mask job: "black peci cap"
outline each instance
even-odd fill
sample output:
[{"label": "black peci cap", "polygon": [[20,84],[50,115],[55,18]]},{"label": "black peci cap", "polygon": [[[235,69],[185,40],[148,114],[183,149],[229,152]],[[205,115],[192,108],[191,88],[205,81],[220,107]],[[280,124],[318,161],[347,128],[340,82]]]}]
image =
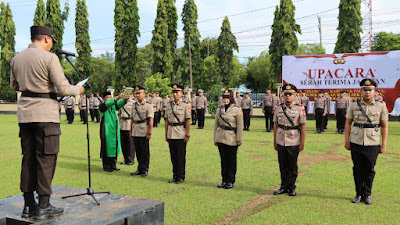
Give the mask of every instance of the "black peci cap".
[{"label": "black peci cap", "polygon": [[54,34],[52,29],[46,26],[31,26],[30,30],[31,32],[31,37],[39,35],[47,35],[51,37],[52,38],[54,43],[57,43],[57,40],[53,37]]},{"label": "black peci cap", "polygon": [[111,95],[111,92],[107,91],[105,92],[103,92],[103,98],[107,96],[107,95]]}]

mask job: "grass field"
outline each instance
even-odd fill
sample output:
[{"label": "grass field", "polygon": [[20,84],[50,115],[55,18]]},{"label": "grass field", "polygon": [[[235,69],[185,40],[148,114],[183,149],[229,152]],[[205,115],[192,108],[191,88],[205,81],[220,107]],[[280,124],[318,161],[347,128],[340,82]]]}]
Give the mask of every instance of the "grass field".
[{"label": "grass field", "polygon": [[[153,129],[153,137],[150,142],[151,153],[149,176],[145,178],[129,176],[129,173],[136,170],[137,164],[130,166],[118,165],[121,171],[110,173],[103,172],[99,155],[100,144],[99,135],[99,124],[90,123],[92,159],[92,186],[97,191],[109,190],[111,193],[165,201],[165,224],[353,224],[400,224],[400,146],[400,122],[390,122],[387,154],[379,155],[377,165],[372,197],[374,203],[369,206],[362,203],[353,205],[350,201],[355,195],[352,174],[352,164],[349,151],[344,149],[344,136],[334,134],[336,121],[329,121],[328,131],[323,134],[315,134],[315,121],[307,121],[307,133],[305,149],[299,159],[299,176],[297,182],[297,197],[279,196],[272,195],[273,190],[279,187],[280,177],[276,153],[272,145],[272,133],[264,133],[264,120],[260,118],[252,118],[251,132],[244,132],[243,145],[239,147],[237,180],[233,189],[227,190],[215,187],[221,182],[219,153],[213,142],[213,119],[207,118],[204,130],[192,129],[190,142],[187,147],[187,163],[185,183],[177,185],[166,182],[173,176],[168,146],[164,139],[164,126]],[[61,129],[61,147],[53,185],[60,185],[86,189],[87,185],[86,127],[77,121],[72,125],[67,124],[63,115]],[[0,198],[20,194],[19,182],[21,154],[16,115],[0,115],[0,172]]]}]

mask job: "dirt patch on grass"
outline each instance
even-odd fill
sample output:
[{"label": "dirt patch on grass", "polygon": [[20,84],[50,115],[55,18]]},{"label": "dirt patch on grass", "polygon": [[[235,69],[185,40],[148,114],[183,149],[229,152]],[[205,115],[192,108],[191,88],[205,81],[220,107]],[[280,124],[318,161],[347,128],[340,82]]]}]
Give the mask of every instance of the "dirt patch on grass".
[{"label": "dirt patch on grass", "polygon": [[[291,199],[289,198],[279,198],[271,199],[273,192],[275,188],[269,190],[265,193],[261,193],[241,207],[236,210],[232,213],[216,223],[218,225],[233,224],[231,223],[237,222],[249,216],[254,215],[280,202]],[[316,156],[300,154],[297,162],[303,162],[304,164],[299,172],[298,176],[302,176],[305,172],[303,171],[310,166],[321,162],[330,161],[344,161],[349,159],[349,157],[341,155],[335,154],[336,149],[344,144],[344,142],[335,145],[327,152],[320,156]],[[255,160],[256,158],[261,156],[254,156]]]},{"label": "dirt patch on grass", "polygon": [[262,146],[266,146],[266,142],[260,142],[259,145]]},{"label": "dirt patch on grass", "polygon": [[254,156],[253,158],[256,160],[261,160],[265,158],[265,156]]}]

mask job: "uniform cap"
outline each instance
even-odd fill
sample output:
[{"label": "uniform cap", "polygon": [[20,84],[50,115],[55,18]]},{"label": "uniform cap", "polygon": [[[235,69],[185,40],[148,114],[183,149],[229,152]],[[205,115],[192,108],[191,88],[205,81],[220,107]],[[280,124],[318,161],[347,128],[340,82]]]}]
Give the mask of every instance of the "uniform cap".
[{"label": "uniform cap", "polygon": [[323,93],[321,94],[325,93],[324,90],[321,90],[317,93]]},{"label": "uniform cap", "polygon": [[222,95],[223,98],[229,98],[231,94],[232,93],[228,90],[225,90],[223,94]]},{"label": "uniform cap", "polygon": [[370,79],[363,79],[360,83],[361,88],[364,89],[375,89],[377,86],[377,84],[374,80]]},{"label": "uniform cap", "polygon": [[203,93],[205,91],[201,89],[198,90],[199,93]]},{"label": "uniform cap", "polygon": [[171,85],[173,93],[175,91],[183,91],[184,87],[183,89],[183,86],[175,83],[176,84],[173,84]]},{"label": "uniform cap", "polygon": [[107,91],[105,92],[103,92],[103,98],[107,96],[107,95],[111,95],[111,92]]},{"label": "uniform cap", "polygon": [[143,86],[138,85],[136,86],[135,87],[135,93],[139,93],[146,90]]},{"label": "uniform cap", "polygon": [[300,91],[303,93],[306,93],[306,91],[304,90]]},{"label": "uniform cap", "polygon": [[166,93],[163,95],[166,96],[170,94]]},{"label": "uniform cap", "polygon": [[39,35],[47,35],[51,37],[52,38],[54,43],[57,43],[57,41],[54,37],[53,31],[50,27],[44,26],[31,26],[30,30],[31,32],[31,37]]},{"label": "uniform cap", "polygon": [[224,92],[226,90],[223,88],[222,87],[221,92]]},{"label": "uniform cap", "polygon": [[346,91],[345,90],[341,90],[340,93],[346,93]]},{"label": "uniform cap", "polygon": [[295,85],[291,84],[286,84],[281,88],[283,89],[283,93],[296,93],[298,91]]},{"label": "uniform cap", "polygon": [[272,89],[268,87],[267,89],[266,87],[266,90],[270,90]]}]

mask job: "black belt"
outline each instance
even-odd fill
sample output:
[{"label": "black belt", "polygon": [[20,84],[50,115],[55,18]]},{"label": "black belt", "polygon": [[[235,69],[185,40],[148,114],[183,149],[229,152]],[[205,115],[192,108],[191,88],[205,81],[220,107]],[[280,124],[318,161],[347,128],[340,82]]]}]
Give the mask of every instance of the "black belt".
[{"label": "black belt", "polygon": [[55,100],[57,100],[57,94],[55,93],[35,93],[27,91],[23,91],[21,95],[21,97],[26,97],[43,98],[49,98]]},{"label": "black belt", "polygon": [[280,128],[284,130],[299,130],[300,127],[298,126],[291,126],[279,125],[279,129]]},{"label": "black belt", "polygon": [[235,131],[238,129],[235,127],[230,127],[222,125],[218,125],[219,128],[226,130],[231,130]]},{"label": "black belt", "polygon": [[139,124],[147,122],[147,120],[141,120],[137,121],[134,121],[135,124]]},{"label": "black belt", "polygon": [[353,127],[354,125],[354,127],[365,128],[373,128],[380,127],[380,124],[368,124],[354,123]]},{"label": "black belt", "polygon": [[182,122],[178,123],[171,123],[168,125],[175,126],[184,126],[184,123]]},{"label": "black belt", "polygon": [[128,117],[121,117],[122,120],[130,120],[132,118]]}]

